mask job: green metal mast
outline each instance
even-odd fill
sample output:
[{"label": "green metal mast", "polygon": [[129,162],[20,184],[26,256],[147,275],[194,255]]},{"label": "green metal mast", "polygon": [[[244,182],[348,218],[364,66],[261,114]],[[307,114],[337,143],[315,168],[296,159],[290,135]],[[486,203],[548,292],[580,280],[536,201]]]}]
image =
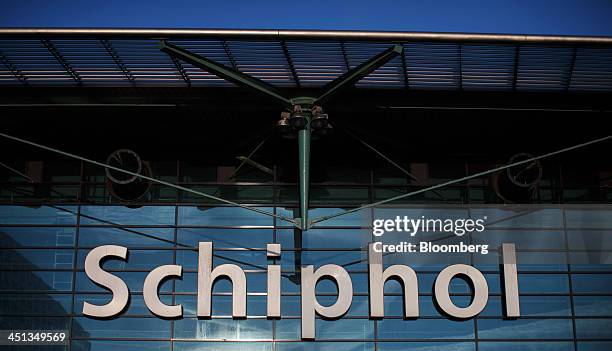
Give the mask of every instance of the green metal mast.
[{"label": "green metal mast", "polygon": [[300,213],[301,217],[298,224],[296,223],[300,229],[307,230],[309,225],[308,219],[309,199],[309,193],[310,155],[311,129],[310,124],[311,118],[307,116],[307,123],[305,127],[298,131],[299,164],[299,180],[300,202]]},{"label": "green metal mast", "polygon": [[267,95],[283,105],[290,111],[302,111],[306,118],[305,126],[297,128],[299,159],[300,217],[294,219],[294,225],[302,230],[307,230],[310,225],[308,216],[309,204],[309,182],[310,164],[311,122],[313,109],[318,108],[336,94],[346,88],[351,86],[375,70],[381,67],[392,59],[403,53],[403,45],[394,45],[346,72],[323,87],[317,96],[301,96],[289,97],[282,91],[266,82],[187,50],[162,40],[160,44],[160,50],[213,74],[236,84],[259,92]]}]

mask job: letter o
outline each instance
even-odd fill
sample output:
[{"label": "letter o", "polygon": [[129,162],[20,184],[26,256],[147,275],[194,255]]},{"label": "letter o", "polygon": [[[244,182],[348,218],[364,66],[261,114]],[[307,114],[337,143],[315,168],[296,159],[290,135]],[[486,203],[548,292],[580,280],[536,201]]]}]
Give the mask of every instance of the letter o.
[{"label": "letter o", "polygon": [[[488,300],[488,285],[484,276],[479,270],[471,266],[463,264],[454,264],[442,270],[436,279],[435,283],[434,292],[435,298],[438,305],[444,312],[453,317],[464,319],[474,317],[482,311],[486,305]],[[458,275],[463,275],[469,278],[473,284],[474,289],[472,303],[465,308],[457,307],[452,301],[449,294],[449,285],[451,280]]]}]

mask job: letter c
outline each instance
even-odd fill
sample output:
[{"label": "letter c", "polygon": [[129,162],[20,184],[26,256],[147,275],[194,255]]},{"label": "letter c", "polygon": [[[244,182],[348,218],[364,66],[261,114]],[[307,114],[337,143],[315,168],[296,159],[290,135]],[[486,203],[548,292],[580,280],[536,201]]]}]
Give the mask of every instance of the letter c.
[{"label": "letter c", "polygon": [[176,318],[182,316],[182,305],[167,305],[162,302],[161,301],[158,294],[158,290],[160,282],[167,277],[172,276],[182,277],[182,267],[177,265],[163,265],[152,270],[145,279],[143,290],[143,298],[148,309],[154,314],[160,317],[167,318]]}]

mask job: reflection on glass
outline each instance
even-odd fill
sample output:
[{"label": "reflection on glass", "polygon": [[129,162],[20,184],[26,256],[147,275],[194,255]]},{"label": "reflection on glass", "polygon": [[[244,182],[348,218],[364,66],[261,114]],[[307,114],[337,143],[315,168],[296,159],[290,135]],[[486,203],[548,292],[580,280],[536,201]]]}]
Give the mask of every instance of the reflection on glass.
[{"label": "reflection on glass", "polygon": [[237,343],[227,342],[173,342],[173,351],[196,351],[207,350],[230,351],[272,351],[272,343],[260,342],[241,342]]},{"label": "reflection on glass", "polygon": [[77,206],[51,205],[47,206],[0,206],[0,224],[4,225],[17,224],[33,224],[56,225],[72,225],[76,224]]},{"label": "reflection on glass", "polygon": [[484,351],[528,351],[532,350],[551,351],[573,351],[574,347],[573,342],[535,342],[532,341],[528,342],[479,342],[479,350]]},{"label": "reflection on glass", "polygon": [[[270,226],[274,223],[272,217],[239,207],[207,207],[181,206],[179,209],[179,225],[198,226]],[[273,208],[258,208],[268,212],[273,212]]]},{"label": "reflection on glass", "polygon": [[66,271],[0,271],[0,291],[31,291],[35,292],[58,291],[70,291],[72,288],[72,272]]},{"label": "reflection on glass", "polygon": [[16,248],[24,246],[33,247],[70,247],[74,245],[75,231],[77,230],[73,227],[0,227],[0,247],[5,248]]},{"label": "reflection on glass", "polygon": [[116,351],[140,351],[144,350],[159,351],[170,351],[170,342],[147,341],[103,340],[73,340],[71,343],[71,350],[76,351],[105,351],[109,350]]},{"label": "reflection on glass", "polygon": [[261,319],[248,319],[244,320],[222,319],[212,319],[206,320],[191,318],[187,318],[175,321],[174,337],[182,339],[213,340],[265,339],[272,339],[272,321]]},{"label": "reflection on glass", "polygon": [[175,206],[145,206],[133,208],[124,206],[81,206],[81,212],[80,225],[86,225],[90,224],[97,225],[175,225]]},{"label": "reflection on glass", "polygon": [[[75,314],[82,315],[83,305],[85,301],[91,304],[98,305],[103,305],[109,303],[113,297],[109,294],[77,294],[75,297]],[[148,316],[153,316],[153,315],[146,306],[142,295],[138,294],[131,294],[127,310],[121,313],[121,317],[133,315]],[[164,304],[172,305],[172,296],[161,294],[160,299]]]},{"label": "reflection on glass", "polygon": [[343,341],[341,342],[278,342],[276,345],[276,351],[375,351],[374,343],[370,342],[349,342]]},{"label": "reflection on glass", "polygon": [[[354,351],[375,350],[476,350],[474,320],[454,321],[440,315],[431,296],[435,277],[446,264],[412,265],[418,271],[420,320],[403,320],[402,287],[393,280],[385,285],[385,320],[369,320],[367,264],[361,251],[362,239],[359,229],[370,214],[356,213],[327,221],[298,237],[288,222],[275,220],[281,228],[273,228],[274,219],[234,207],[182,207],[168,206],[135,207],[82,205],[79,228],[76,220],[77,206],[0,206],[0,328],[64,329],[70,327],[70,315],[74,313],[73,334],[72,351],[100,350],[133,351],[145,349],[192,351],[204,349],[221,350],[313,350]],[[612,350],[612,297],[612,265],[601,264],[607,253],[599,251],[595,262],[578,250],[612,248],[607,229],[611,229],[608,209],[548,209],[516,208],[500,209],[469,209],[472,217],[488,215],[492,227],[474,240],[492,245],[503,242],[506,235],[514,242],[536,252],[519,252],[519,282],[522,319],[502,320],[502,300],[498,262],[492,259],[479,261],[478,267],[484,269],[491,296],[478,322],[479,351],[573,350],[573,323],[576,323],[577,351]],[[197,242],[212,240],[215,244],[214,265],[233,263],[250,270],[260,270],[273,261],[266,259],[264,247],[275,240],[283,245],[282,257],[274,261],[283,269],[281,308],[283,319],[274,321],[266,319],[266,272],[248,272],[248,319],[231,320],[231,286],[228,280],[219,280],[214,288],[212,320],[196,319],[197,261]],[[316,320],[317,342],[301,341],[300,277],[295,268],[304,265],[320,266],[327,263],[339,264],[350,271],[356,295],[346,316],[336,321]],[[98,305],[108,302],[111,296],[107,291],[91,282],[82,270],[84,258],[91,248],[106,244],[127,246],[130,250],[129,261],[109,260],[103,265],[126,282],[132,293],[129,308],[118,318],[102,321],[84,317],[81,312],[84,300]],[[160,289],[162,302],[183,305],[184,318],[171,322],[153,316],[144,303],[141,291],[145,277],[152,268],[174,262],[184,267],[183,278],[167,280]],[[469,287],[462,279],[453,279],[450,284],[451,298],[458,307],[470,304]],[[327,279],[317,285],[319,303],[328,306],[336,301],[336,286]],[[311,218],[346,210],[337,207],[312,209]],[[566,252],[546,252],[565,249],[565,231],[569,244],[571,261],[566,263]],[[278,208],[280,214],[293,218],[293,209]],[[567,216],[569,230],[563,229],[563,210]],[[72,296],[73,273],[77,295]],[[73,272],[74,252],[78,271]],[[572,303],[577,318],[572,320]],[[65,350],[64,345],[48,349]],[[271,203],[263,209],[273,211]],[[574,295],[570,295],[570,276]],[[102,340],[119,337],[127,340]],[[172,296],[173,285],[178,293]],[[180,244],[174,243],[175,233]]]},{"label": "reflection on glass", "polygon": [[462,351],[471,351],[475,350],[475,343],[471,342],[382,342],[378,344],[378,351],[402,351],[406,350],[429,351],[445,350]]},{"label": "reflection on glass", "polygon": [[119,318],[107,320],[94,319],[85,317],[75,317],[72,322],[81,326],[82,330],[73,330],[72,336],[79,338],[87,337],[96,338],[130,338],[149,339],[170,338],[170,321],[154,317],[142,318]]},{"label": "reflection on glass", "polygon": [[[232,296],[226,295],[214,295],[212,301],[212,316],[217,317],[221,316],[228,317],[232,317]],[[249,295],[247,298],[247,315],[250,317],[265,317],[267,312],[266,296],[254,295]],[[197,296],[195,295],[176,295],[176,305],[181,304],[183,307],[183,315],[186,317],[195,317],[197,310]]]},{"label": "reflection on glass", "polygon": [[79,231],[79,247],[96,247],[102,245],[116,245],[125,246],[129,248],[134,247],[172,247],[174,238],[174,229],[170,228],[148,228],[126,227],[122,228],[108,227],[81,227]]},{"label": "reflection on glass", "polygon": [[71,249],[0,249],[0,269],[7,270],[13,269],[18,270],[29,269],[33,270],[38,269],[71,269],[73,265],[73,259],[74,251]]},{"label": "reflection on glass", "polygon": [[378,335],[379,339],[427,339],[431,338],[452,339],[469,339],[474,338],[474,324],[472,320],[464,321],[454,321],[447,319],[420,319],[414,320],[392,319],[382,319],[378,324]]},{"label": "reflection on glass", "polygon": [[178,242],[186,246],[197,247],[198,242],[202,242],[209,241],[214,243],[214,248],[236,248],[240,247],[249,248],[265,248],[267,243],[273,243],[273,230],[257,228],[253,229],[229,229],[207,228],[180,228],[178,231]]},{"label": "reflection on glass", "polygon": [[573,336],[571,319],[521,319],[513,320],[491,319],[481,319],[478,323],[478,329],[479,337],[483,339],[571,339]]},{"label": "reflection on glass", "polygon": [[579,339],[612,339],[612,330],[610,326],[612,322],[612,319],[605,318],[607,319],[576,319],[576,337]]},{"label": "reflection on glass", "polygon": [[24,315],[70,315],[72,308],[72,295],[68,294],[0,294],[0,315],[6,316],[9,315],[19,316]]}]

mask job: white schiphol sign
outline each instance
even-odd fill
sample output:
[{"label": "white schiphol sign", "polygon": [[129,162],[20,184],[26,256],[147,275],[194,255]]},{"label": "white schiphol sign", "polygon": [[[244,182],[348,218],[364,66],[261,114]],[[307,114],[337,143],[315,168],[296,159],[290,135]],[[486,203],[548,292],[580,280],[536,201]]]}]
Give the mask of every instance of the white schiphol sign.
[{"label": "white schiphol sign", "polygon": [[[340,318],[349,310],[353,297],[353,287],[351,277],[344,267],[333,264],[327,264],[317,268],[312,265],[301,267],[301,335],[303,339],[315,339],[315,315],[330,319]],[[433,287],[435,301],[442,313],[452,318],[465,319],[478,315],[488,302],[489,288],[484,276],[478,269],[466,264],[454,264],[445,268],[438,274]],[[214,281],[224,277],[232,282],[232,314],[234,318],[247,318],[247,279],[244,271],[236,264],[224,264],[213,267],[213,242],[200,242],[198,246],[197,303],[197,318],[211,318],[212,289]],[[404,308],[404,319],[419,318],[418,287],[417,274],[410,266],[398,264],[383,268],[383,255],[373,243],[368,245],[369,318],[384,318],[384,284],[389,280],[398,280],[403,288]],[[112,257],[127,260],[128,248],[114,245],[103,245],[91,250],[85,259],[85,271],[90,280],[112,292],[113,296],[109,303],[102,305],[94,305],[86,301],[83,306],[83,315],[96,318],[109,318],[118,316],[127,307],[130,293],[127,284],[120,278],[104,270],[101,266],[101,260]],[[143,295],[146,306],[155,315],[164,318],[182,318],[182,305],[167,305],[160,300],[158,293],[160,282],[170,277],[182,277],[182,267],[178,265],[163,265],[152,270],[144,280]],[[501,277],[504,297],[505,318],[520,318],[519,296],[515,244],[502,244],[503,267]],[[281,265],[267,265],[267,318],[281,318]],[[459,307],[454,304],[449,295],[449,284],[454,277],[461,277],[472,285],[472,300],[468,307]],[[338,287],[338,295],[334,304],[327,306],[320,305],[316,297],[316,285],[320,279],[331,279]],[[268,257],[277,257],[281,255],[281,244],[267,244]]]}]

